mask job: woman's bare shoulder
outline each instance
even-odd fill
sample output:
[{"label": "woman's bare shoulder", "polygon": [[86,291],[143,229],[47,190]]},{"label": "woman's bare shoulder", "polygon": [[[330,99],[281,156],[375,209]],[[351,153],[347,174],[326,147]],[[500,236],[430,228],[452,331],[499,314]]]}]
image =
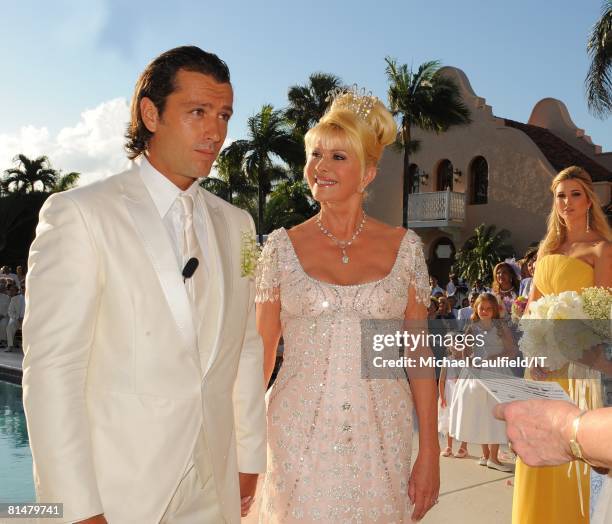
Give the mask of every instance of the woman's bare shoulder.
[{"label": "woman's bare shoulder", "polygon": [[297,241],[301,239],[305,235],[309,235],[311,232],[312,226],[314,222],[314,217],[291,227],[287,231],[288,236],[293,240]]},{"label": "woman's bare shoulder", "polygon": [[287,230],[287,234],[294,248],[299,252],[303,246],[309,246],[318,245],[324,237],[317,226],[314,217],[294,226]]},{"label": "woman's bare shoulder", "polygon": [[386,238],[389,240],[395,240],[399,241],[404,237],[407,231],[406,229],[400,226],[392,226],[380,221],[370,217],[368,217],[368,221],[372,231],[378,235]]},{"label": "woman's bare shoulder", "polygon": [[594,247],[594,254],[597,259],[602,259],[607,261],[612,259],[612,242],[603,239],[597,243]]}]

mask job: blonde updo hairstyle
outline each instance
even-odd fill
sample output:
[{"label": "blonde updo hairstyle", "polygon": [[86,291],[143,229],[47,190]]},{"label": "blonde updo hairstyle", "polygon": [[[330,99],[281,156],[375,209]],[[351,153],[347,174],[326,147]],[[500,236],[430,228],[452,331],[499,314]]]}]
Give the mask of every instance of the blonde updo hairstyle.
[{"label": "blonde updo hairstyle", "polygon": [[576,166],[571,166],[559,172],[553,179],[550,189],[553,195],[553,204],[547,222],[547,231],[545,236],[540,245],[537,255],[538,259],[548,254],[553,253],[563,244],[567,237],[567,229],[563,218],[559,216],[556,207],[556,189],[561,182],[568,180],[574,180],[579,183],[591,205],[589,210],[590,216],[590,229],[598,233],[608,241],[612,241],[612,231],[603,212],[597,195],[594,191],[591,177],[583,168]]},{"label": "blonde updo hairstyle", "polygon": [[395,141],[397,133],[397,127],[391,114],[381,101],[376,99],[371,109],[364,119],[351,109],[347,108],[346,104],[359,99],[349,92],[335,98],[328,110],[315,126],[308,131],[305,136],[305,145],[307,157],[311,153],[318,141],[322,142],[326,148],[334,149],[335,148],[344,149],[348,148],[356,154],[360,161],[362,169],[362,177],[367,167],[376,167],[382,155],[384,148]]}]

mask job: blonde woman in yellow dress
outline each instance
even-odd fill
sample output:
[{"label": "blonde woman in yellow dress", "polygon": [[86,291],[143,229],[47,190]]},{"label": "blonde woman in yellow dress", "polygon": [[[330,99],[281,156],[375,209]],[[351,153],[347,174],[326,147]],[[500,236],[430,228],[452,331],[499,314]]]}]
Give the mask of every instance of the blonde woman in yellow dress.
[{"label": "blonde woman in yellow dress", "polygon": [[[578,292],[589,286],[612,287],[612,232],[602,211],[589,174],[581,168],[573,166],[560,172],[553,180],[551,187],[554,200],[548,223],[548,229],[538,251],[538,261],[530,294],[530,303],[543,296],[572,290]],[[589,520],[589,501],[590,481],[589,472],[584,473],[583,465],[569,468],[568,464],[556,467],[538,468],[529,467],[517,459],[513,506],[513,524],[587,524]],[[601,394],[597,380],[580,379],[590,373],[587,367],[580,367],[578,372],[573,371],[579,364],[571,363],[558,370],[528,369],[527,379],[557,381],[577,404],[590,409],[601,407]]]},{"label": "blonde woman in yellow dress", "polygon": [[[432,369],[427,377],[406,381],[406,376],[376,380],[361,378],[361,319],[425,319],[429,302],[428,274],[419,237],[412,231],[388,226],[365,215],[363,208],[363,190],[373,179],[384,147],[395,140],[396,126],[390,113],[377,98],[352,92],[337,96],[329,110],[305,138],[307,158],[305,175],[314,199],[320,203],[321,213],[289,230],[278,229],[269,236],[260,259],[256,283],[257,323],[264,344],[266,381],[272,373],[280,334],[284,340],[283,364],[268,399],[268,468],[262,492],[260,522],[270,524],[354,522],[396,524],[419,520],[437,501],[439,486],[439,453],[435,377]],[[411,450],[413,402],[419,422],[419,452],[411,469]]]}]

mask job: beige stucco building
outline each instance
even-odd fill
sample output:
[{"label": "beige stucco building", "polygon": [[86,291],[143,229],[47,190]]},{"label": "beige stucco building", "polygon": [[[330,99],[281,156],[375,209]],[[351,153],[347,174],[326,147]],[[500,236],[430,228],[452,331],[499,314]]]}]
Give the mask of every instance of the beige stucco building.
[{"label": "beige stucco building", "polygon": [[[485,99],[475,94],[465,74],[460,69],[445,67],[443,73],[453,78],[459,86],[463,100],[470,110],[472,123],[438,135],[412,128],[413,138],[421,141],[421,149],[409,159],[416,176],[415,191],[409,196],[408,213],[408,226],[416,231],[424,241],[430,271],[445,283],[455,250],[459,250],[478,224],[495,225],[498,229],[505,228],[511,232],[510,242],[520,257],[528,246],[541,239],[545,231],[546,218],[551,206],[550,182],[559,170],[571,165],[581,165],[591,174],[602,204],[609,205],[612,185],[612,152],[603,153],[600,146],[594,145],[589,137],[573,123],[565,105],[559,100],[546,98],[536,104],[527,124],[496,117]],[[381,162],[379,175],[370,187],[366,211],[389,224],[401,225],[402,220],[403,154],[388,148]]]}]

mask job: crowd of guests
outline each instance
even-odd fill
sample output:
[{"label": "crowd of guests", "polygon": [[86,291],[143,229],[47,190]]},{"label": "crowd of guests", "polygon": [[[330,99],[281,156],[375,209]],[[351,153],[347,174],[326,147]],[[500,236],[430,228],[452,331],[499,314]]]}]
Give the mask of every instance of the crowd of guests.
[{"label": "crowd of guests", "polygon": [[501,318],[511,315],[513,303],[518,296],[528,297],[535,268],[535,261],[537,253],[537,248],[529,248],[523,259],[516,262],[512,261],[504,261],[497,264],[493,271],[493,280],[489,287],[485,286],[481,279],[477,279],[469,285],[454,273],[450,273],[448,282],[444,289],[440,286],[437,276],[430,276],[430,305],[428,311],[429,319],[434,320],[469,320],[473,314],[473,308],[476,298],[483,293],[491,293],[496,296],[502,309]]},{"label": "crowd of guests", "polygon": [[0,269],[0,347],[6,352],[16,351],[19,349],[17,337],[22,325],[25,311],[25,273],[22,266],[17,266],[15,272],[8,266],[2,266]]}]

